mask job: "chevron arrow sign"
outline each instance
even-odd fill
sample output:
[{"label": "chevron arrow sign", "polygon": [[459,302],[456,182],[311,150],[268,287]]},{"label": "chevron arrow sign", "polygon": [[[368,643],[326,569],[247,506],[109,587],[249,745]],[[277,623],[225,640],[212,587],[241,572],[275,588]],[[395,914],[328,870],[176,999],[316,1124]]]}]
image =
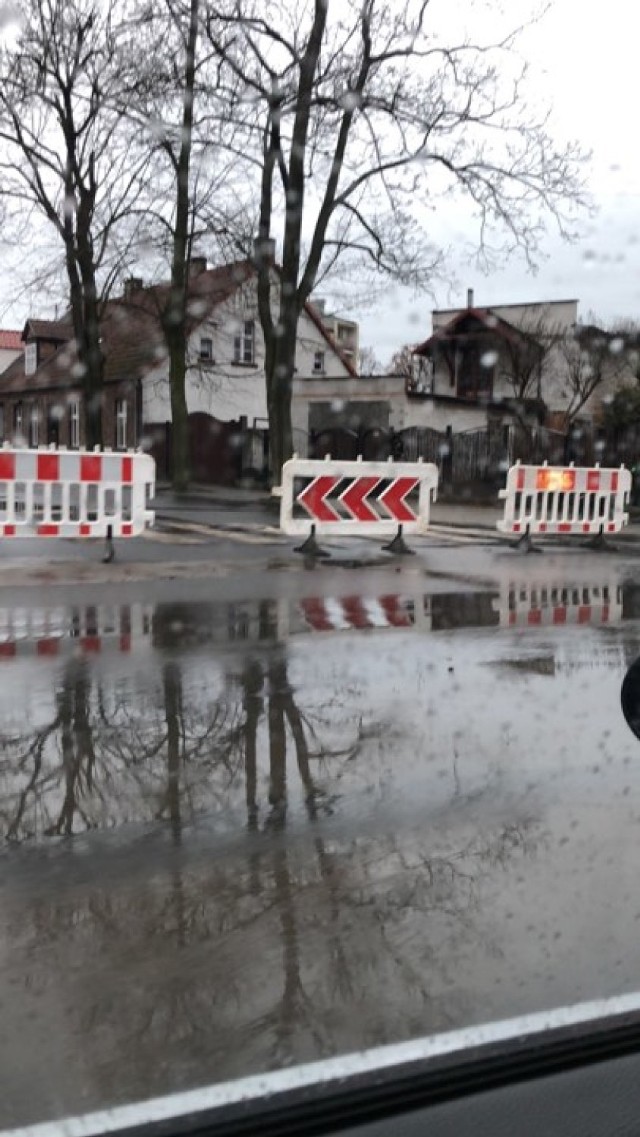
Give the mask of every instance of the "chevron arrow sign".
[{"label": "chevron arrow sign", "polygon": [[430,504],[437,492],[438,471],[434,463],[407,463],[292,459],[284,465],[281,492],[281,530],[292,535],[308,535],[313,524],[318,534],[394,536],[401,524],[405,533],[419,533],[428,531]]}]

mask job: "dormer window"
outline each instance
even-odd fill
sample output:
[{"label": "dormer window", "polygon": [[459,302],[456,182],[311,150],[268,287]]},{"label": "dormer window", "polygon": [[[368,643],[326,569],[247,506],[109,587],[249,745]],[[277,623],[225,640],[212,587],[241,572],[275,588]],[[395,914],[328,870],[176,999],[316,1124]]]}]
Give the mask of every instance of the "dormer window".
[{"label": "dormer window", "polygon": [[25,370],[25,375],[29,376],[34,374],[37,368],[38,362],[38,347],[37,342],[26,343],[24,356]]}]

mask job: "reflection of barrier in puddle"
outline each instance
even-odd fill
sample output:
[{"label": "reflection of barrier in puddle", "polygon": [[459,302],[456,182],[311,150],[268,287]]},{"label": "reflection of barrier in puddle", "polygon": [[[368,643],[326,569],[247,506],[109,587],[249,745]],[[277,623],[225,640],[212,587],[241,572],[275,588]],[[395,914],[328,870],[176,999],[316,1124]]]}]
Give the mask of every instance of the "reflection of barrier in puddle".
[{"label": "reflection of barrier in puddle", "polygon": [[620,623],[622,618],[622,587],[614,581],[605,584],[591,585],[572,585],[525,583],[511,583],[501,588],[500,596],[493,604],[494,610],[498,613],[500,626],[521,628],[530,627],[575,625],[611,625]]},{"label": "reflection of barrier in puddle", "polygon": [[0,661],[31,656],[43,658],[55,657],[66,651],[88,655],[100,654],[103,650],[116,648],[120,652],[129,653],[136,641],[148,639],[150,634],[152,606],[139,604],[125,605],[92,605],[45,609],[41,608],[19,607],[0,609]]},{"label": "reflection of barrier in puddle", "polygon": [[340,597],[314,597],[303,599],[296,605],[281,605],[278,624],[282,636],[289,636],[298,633],[403,629],[431,630],[431,600],[429,596],[410,597],[402,595],[387,595],[375,598],[356,596]]}]

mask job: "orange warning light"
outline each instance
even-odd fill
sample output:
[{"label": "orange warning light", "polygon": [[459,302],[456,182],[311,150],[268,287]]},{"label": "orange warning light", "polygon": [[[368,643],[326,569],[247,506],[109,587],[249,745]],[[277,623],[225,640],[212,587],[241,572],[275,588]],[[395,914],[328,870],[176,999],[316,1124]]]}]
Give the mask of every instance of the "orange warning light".
[{"label": "orange warning light", "polygon": [[575,486],[575,471],[549,468],[539,469],[536,476],[536,489],[540,491],[555,492],[568,492],[574,490]]}]

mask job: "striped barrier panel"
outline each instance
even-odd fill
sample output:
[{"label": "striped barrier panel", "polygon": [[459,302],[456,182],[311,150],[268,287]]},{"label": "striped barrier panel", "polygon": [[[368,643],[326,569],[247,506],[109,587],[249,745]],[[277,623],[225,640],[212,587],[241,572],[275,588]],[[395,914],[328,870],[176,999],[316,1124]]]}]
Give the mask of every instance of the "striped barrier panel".
[{"label": "striped barrier panel", "polygon": [[504,533],[523,536],[527,534],[554,535],[601,535],[617,533],[628,523],[628,506],[631,489],[631,472],[623,467],[616,469],[574,467],[528,466],[517,464],[508,470],[506,489],[500,490],[499,497],[505,501],[503,518],[497,522],[497,529]]},{"label": "striped barrier panel", "polygon": [[419,461],[415,463],[349,461],[300,459],[294,458],[285,463],[282,470],[280,528],[286,535],[309,536],[313,528],[321,536],[392,536],[401,528],[407,534],[422,534],[428,531],[431,501],[437,496],[438,470],[435,464]]},{"label": "striped barrier panel", "polygon": [[147,506],[155,491],[155,462],[151,456],[142,452],[78,451],[52,448],[28,449],[15,448],[5,445],[0,451],[0,537],[109,537],[130,537],[139,535],[154,522],[154,514]]},{"label": "striped barrier panel", "polygon": [[77,654],[82,656],[99,655],[105,650],[116,650],[122,653],[130,653],[137,642],[150,641],[153,607],[141,604],[93,605],[53,608],[12,607],[0,609],[0,662],[28,657],[50,659],[67,654]]},{"label": "striped barrier panel", "polygon": [[502,588],[499,599],[493,602],[494,611],[498,613],[500,625],[504,627],[516,628],[582,625],[606,626],[619,624],[622,619],[622,589],[617,580],[602,584],[592,585],[540,584],[527,582],[511,583]]},{"label": "striped barrier panel", "polygon": [[411,596],[395,594],[390,594],[377,597],[365,597],[358,595],[339,597],[306,597],[292,605],[281,602],[279,606],[278,625],[279,638],[289,638],[297,633],[340,632],[394,629],[413,629],[427,631],[431,629],[431,616],[430,597],[425,595]]}]

